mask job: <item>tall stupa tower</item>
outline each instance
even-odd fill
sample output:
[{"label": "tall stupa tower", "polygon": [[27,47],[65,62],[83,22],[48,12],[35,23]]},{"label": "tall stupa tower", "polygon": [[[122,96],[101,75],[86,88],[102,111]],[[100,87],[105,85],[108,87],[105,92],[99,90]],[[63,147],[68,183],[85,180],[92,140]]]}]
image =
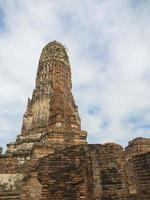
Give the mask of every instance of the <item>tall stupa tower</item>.
[{"label": "tall stupa tower", "polygon": [[27,108],[23,118],[23,123],[22,127],[21,134],[17,136],[16,142],[8,144],[7,153],[10,154],[14,154],[18,155],[23,154],[29,152],[29,153],[33,152],[38,155],[38,148],[41,153],[41,149],[45,146],[47,147],[46,153],[41,154],[41,156],[52,151],[63,148],[69,145],[84,144],[86,143],[86,137],[87,135],[85,131],[81,131],[80,118],[78,113],[78,109],[75,103],[73,96],[71,92],[72,85],[71,80],[71,70],[69,60],[66,49],[62,44],[56,41],[52,41],[45,46],[42,51],[39,62],[38,67],[35,88],[32,95],[32,98],[28,100]]},{"label": "tall stupa tower", "polygon": [[32,128],[33,129],[43,126],[47,126],[50,129],[55,129],[60,128],[64,130],[74,129],[75,130],[80,130],[80,118],[71,91],[71,71],[68,56],[66,50],[62,44],[56,41],[53,41],[46,45],[43,50],[40,58],[39,63],[36,80],[36,86],[33,92],[32,99],[28,101],[28,106],[24,118],[22,130],[22,134],[28,134]]}]

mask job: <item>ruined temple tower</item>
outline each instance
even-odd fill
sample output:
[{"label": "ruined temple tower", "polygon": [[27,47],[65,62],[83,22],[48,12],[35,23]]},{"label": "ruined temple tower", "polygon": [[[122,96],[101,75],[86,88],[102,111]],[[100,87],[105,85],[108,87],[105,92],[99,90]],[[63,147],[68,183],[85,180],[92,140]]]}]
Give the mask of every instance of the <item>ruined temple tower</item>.
[{"label": "ruined temple tower", "polygon": [[31,152],[38,156],[42,156],[46,154],[65,147],[69,145],[82,144],[86,144],[86,135],[87,135],[85,131],[81,131],[80,118],[78,113],[78,109],[75,103],[73,96],[71,92],[72,85],[71,80],[71,70],[69,61],[67,53],[65,48],[60,42],[54,41],[47,44],[43,49],[40,58],[38,66],[35,88],[33,92],[32,98],[28,100],[27,110],[26,111],[23,118],[23,123],[22,127],[21,134],[17,136],[16,142],[8,144],[7,153],[10,154],[15,154],[16,156],[30,158]]},{"label": "ruined temple tower", "polygon": [[140,137],[130,141],[128,146],[124,149],[119,145],[114,143],[98,144],[87,144],[86,139],[87,133],[81,130],[80,118],[78,112],[71,90],[71,71],[68,56],[66,50],[62,44],[56,41],[52,41],[43,48],[39,61],[35,86],[32,97],[28,102],[26,111],[23,117],[23,122],[21,132],[17,137],[15,142],[8,144],[6,153],[2,155],[2,148],[0,148],[0,199],[7,200],[62,200],[140,200],[150,200],[150,139]]}]

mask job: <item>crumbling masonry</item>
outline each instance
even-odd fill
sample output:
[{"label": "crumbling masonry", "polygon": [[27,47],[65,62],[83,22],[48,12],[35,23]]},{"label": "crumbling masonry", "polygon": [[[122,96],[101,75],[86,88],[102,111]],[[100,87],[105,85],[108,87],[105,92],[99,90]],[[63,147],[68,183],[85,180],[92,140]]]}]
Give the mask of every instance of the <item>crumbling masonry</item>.
[{"label": "crumbling masonry", "polygon": [[23,123],[21,133],[17,137],[15,142],[8,144],[6,153],[2,155],[2,150],[0,147],[0,200],[77,200],[150,200],[150,139],[142,138],[137,138],[129,142],[129,144],[124,150],[120,145],[112,143],[102,144],[87,144],[86,139],[87,135],[86,131],[81,130],[79,113],[71,91],[72,86],[71,79],[71,69],[67,53],[65,47],[56,40],[47,44],[43,49],[40,58],[37,73],[35,88],[31,99],[28,99],[27,109],[23,117]]}]

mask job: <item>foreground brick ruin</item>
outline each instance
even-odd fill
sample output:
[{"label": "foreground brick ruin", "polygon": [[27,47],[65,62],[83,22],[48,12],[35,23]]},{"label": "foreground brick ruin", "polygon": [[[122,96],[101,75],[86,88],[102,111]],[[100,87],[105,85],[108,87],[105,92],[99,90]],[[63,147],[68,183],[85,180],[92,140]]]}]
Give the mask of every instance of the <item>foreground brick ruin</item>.
[{"label": "foreground brick ruin", "polygon": [[120,145],[112,143],[102,144],[87,144],[86,139],[87,135],[86,131],[81,131],[80,120],[78,110],[71,92],[72,85],[71,80],[71,70],[67,53],[65,47],[57,41],[52,41],[43,48],[39,62],[35,88],[31,99],[28,99],[27,109],[24,115],[21,134],[17,136],[16,141],[7,145],[7,151],[3,155],[0,147],[0,199],[23,200],[91,200],[150,200],[150,139],[142,138],[137,138],[129,142],[128,146],[124,150]]}]

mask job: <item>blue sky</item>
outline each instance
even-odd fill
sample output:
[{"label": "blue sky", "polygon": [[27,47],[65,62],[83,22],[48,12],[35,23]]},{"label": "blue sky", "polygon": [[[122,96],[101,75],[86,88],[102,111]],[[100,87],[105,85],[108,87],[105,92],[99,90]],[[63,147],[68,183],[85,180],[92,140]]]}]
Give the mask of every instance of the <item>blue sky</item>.
[{"label": "blue sky", "polygon": [[61,0],[63,1],[35,0],[5,0],[0,2],[0,92],[1,96],[0,101],[0,146],[4,147],[6,143],[14,141],[17,134],[20,134],[20,130],[22,125],[22,117],[25,111],[27,102],[27,98],[31,96],[35,83],[35,79],[38,62],[41,51],[44,45],[53,40],[57,40],[63,43],[67,47],[72,70],[73,92],[78,107],[82,122],[82,128],[88,131],[88,143],[95,143],[116,142],[125,146],[129,140],[139,136],[146,137],[150,137],[150,51],[150,0],[92,0]]}]

